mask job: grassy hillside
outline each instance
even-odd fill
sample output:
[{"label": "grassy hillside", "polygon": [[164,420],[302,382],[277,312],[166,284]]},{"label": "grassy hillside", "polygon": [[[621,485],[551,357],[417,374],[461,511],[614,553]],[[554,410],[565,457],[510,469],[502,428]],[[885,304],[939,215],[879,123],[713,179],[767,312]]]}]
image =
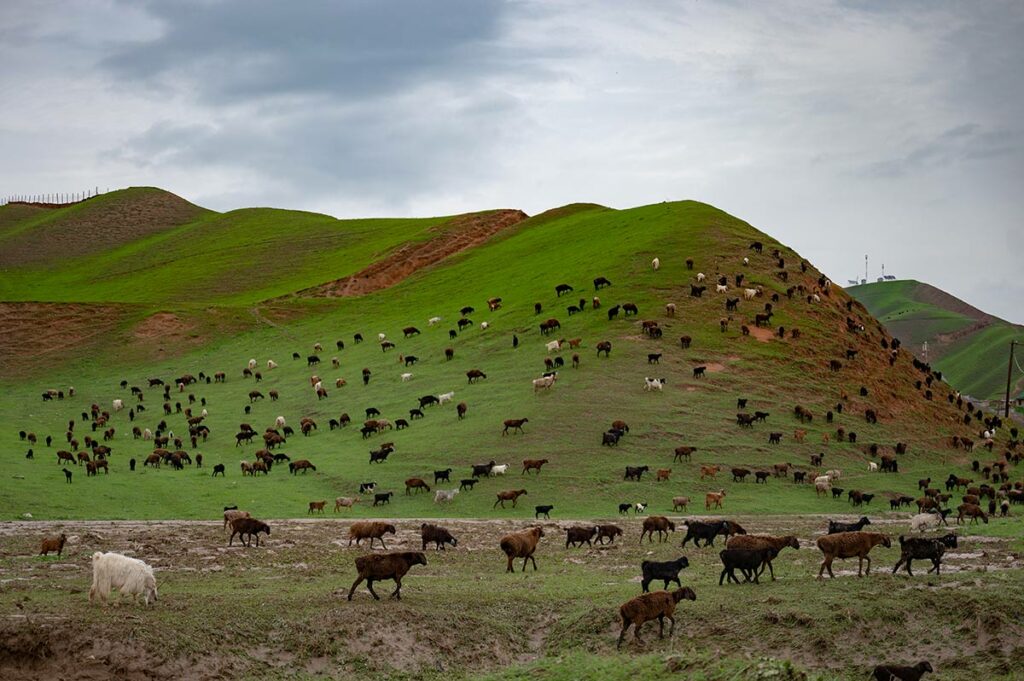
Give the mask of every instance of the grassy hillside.
[{"label": "grassy hillside", "polygon": [[[1024,341],[1024,328],[985,313],[934,287],[912,280],[874,283],[848,288],[847,292],[863,303],[868,310],[883,323],[892,335],[900,339],[920,356],[924,342],[928,342],[930,363],[947,376],[950,383],[963,392],[981,399],[1000,399],[1005,393],[1007,347],[1012,340]],[[1014,393],[1019,395],[1024,386],[1024,377],[1015,368]]]},{"label": "grassy hillside", "polygon": [[[741,221],[705,204],[681,202],[617,211],[591,206],[533,217],[502,237],[367,296],[332,300],[294,298],[261,307],[256,329],[199,345],[179,357],[141,365],[129,354],[69,361],[41,379],[5,385],[0,402],[10,425],[0,445],[0,473],[18,480],[0,502],[0,516],[55,518],[205,518],[225,504],[237,503],[270,517],[302,515],[308,501],[355,493],[360,482],[372,480],[399,494],[386,512],[398,516],[531,517],[534,504],[554,503],[560,517],[592,517],[614,513],[619,503],[643,501],[664,512],[675,494],[691,495],[699,512],[705,492],[725,488],[729,512],[813,512],[832,508],[806,487],[772,480],[767,490],[751,483],[699,480],[699,464],[760,468],[787,461],[806,469],[809,454],[827,451],[827,466],[845,469],[853,486],[876,492],[914,492],[918,476],[937,476],[967,459],[944,444],[957,428],[940,386],[937,401],[926,402],[912,385],[918,376],[905,353],[889,368],[876,325],[860,310],[846,311],[846,294],[837,290],[817,303],[785,295],[788,286],[816,287],[817,271],[800,272],[799,257],[782,246],[790,282],[781,283],[771,251],[777,244]],[[148,409],[134,424],[155,429],[162,417],[159,389],[145,388],[147,378],[227,371],[225,384],[198,385],[170,397],[188,407],[188,392],[206,400],[212,437],[197,447],[207,462],[206,470],[126,470],[129,457],[142,461],[152,446],[131,438],[127,410],[111,417],[116,434],[111,474],[66,485],[54,455],[72,418],[79,437],[89,432],[78,414],[93,402],[108,410],[114,398],[135,401],[118,383],[143,386]],[[308,437],[290,437],[284,452],[316,463],[318,473],[291,477],[281,468],[262,478],[240,477],[238,460],[251,457],[257,445],[235,447],[234,435],[243,420],[261,432],[281,414],[296,428],[301,417],[315,417],[321,428]],[[404,497],[404,479],[451,467],[456,480],[467,475],[470,463],[492,459],[512,464],[511,477],[486,480],[443,510],[427,495]],[[431,408],[408,428],[363,440],[355,427],[331,432],[327,420],[348,412],[357,424],[371,405],[389,419],[407,418],[419,396],[451,391],[469,406],[469,418],[459,423],[452,404]],[[564,368],[554,389],[535,394],[531,385],[551,356],[536,325],[550,315],[562,321],[561,338],[581,338],[580,369]],[[747,285],[764,286],[765,297],[742,302],[724,334],[720,327],[728,294],[688,295],[696,272],[747,276]],[[890,447],[900,439],[912,445],[903,474],[889,478],[866,474],[869,443]],[[771,325],[800,329],[801,338],[741,335],[774,291],[781,294]],[[625,465],[673,468],[671,483],[623,481]],[[767,422],[749,430],[735,426],[736,399],[748,398],[748,409],[772,412]],[[492,510],[495,491],[523,486],[529,493],[517,510]],[[632,430],[617,447],[601,447],[601,434],[615,418],[627,420]],[[16,438],[20,428],[56,438],[53,448],[36,445],[34,461],[23,458],[27,445]],[[793,441],[796,403],[818,414],[803,444]],[[450,341],[448,335],[463,304],[477,307],[473,325]],[[386,464],[369,465],[367,451],[388,439],[398,448]],[[79,391],[74,400],[42,402],[40,390],[73,385]],[[604,307],[590,310],[591,280],[601,274],[615,283],[599,293]],[[609,306],[629,301],[639,305],[640,316],[607,320]],[[543,473],[530,479],[518,475],[524,458],[549,458]],[[529,418],[525,435],[501,436],[501,422],[510,417]],[[254,357],[266,377],[258,387],[240,377],[247,360]],[[253,388],[281,391],[280,402],[258,401],[244,414]],[[642,335],[639,319],[658,319],[665,332],[659,341]],[[324,363],[310,371],[303,361],[317,341],[325,344]],[[700,448],[693,462],[673,462],[672,450],[682,444]],[[842,358],[849,347],[861,352],[838,373],[828,371],[829,359]],[[320,402],[310,389],[309,375],[321,375],[330,395]],[[838,426],[860,433],[858,444],[834,442]],[[645,375],[668,379],[663,392],[643,390]],[[851,315],[866,322],[865,333],[847,333],[844,320]],[[487,380],[468,386],[464,373],[475,367],[487,372]],[[186,429],[183,415],[173,414],[166,425],[180,436]],[[398,348],[384,354],[374,338],[383,331]],[[557,299],[553,286],[565,282],[577,287],[574,295]],[[213,463],[227,464],[228,478],[211,478],[207,472]],[[822,415],[842,400],[845,408],[832,425]],[[587,311],[568,317],[565,307],[586,298]],[[597,358],[597,341],[612,341],[612,356]],[[869,405],[878,411],[880,424],[866,424],[862,413]],[[765,242],[766,252],[758,256],[746,247],[755,237]],[[785,433],[782,447],[766,444],[771,430]],[[486,299],[502,296],[503,308],[486,313]],[[404,340],[401,328],[417,325],[424,333]],[[406,370],[399,354],[418,356],[420,362]],[[374,373],[368,387],[359,382],[364,366]],[[371,516],[381,511],[363,505],[354,514]],[[709,367],[704,379],[691,375],[697,365]],[[693,347],[683,350],[677,339],[691,335]],[[664,314],[669,301],[679,306],[675,318]],[[648,353],[662,353],[660,364],[648,364]],[[445,321],[432,328],[425,322],[437,314]],[[456,359],[445,362],[443,350],[451,346]],[[662,258],[660,271],[649,267],[653,256]],[[358,345],[351,340],[357,331],[368,340]],[[694,271],[686,270],[685,257],[696,260]],[[544,314],[534,315],[534,302],[542,302]],[[268,358],[281,366],[267,371]],[[340,370],[328,364],[336,354]]]},{"label": "grassy hillside", "polygon": [[[221,214],[196,207],[157,188],[135,188],[106,194],[66,208],[31,212],[18,205],[0,207],[0,248],[5,275],[0,281],[0,300],[189,306],[243,306],[359,272],[400,246],[431,240],[460,225],[453,218],[340,220],[321,214],[265,208],[248,208]],[[107,229],[109,238],[97,239],[97,223],[119,226]]]}]

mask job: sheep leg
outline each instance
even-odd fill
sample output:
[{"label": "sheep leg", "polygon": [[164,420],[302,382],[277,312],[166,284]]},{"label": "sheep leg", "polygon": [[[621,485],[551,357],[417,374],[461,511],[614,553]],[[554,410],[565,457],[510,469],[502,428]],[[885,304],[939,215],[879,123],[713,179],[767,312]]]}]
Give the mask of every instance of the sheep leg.
[{"label": "sheep leg", "polygon": [[720,575],[719,585],[722,586],[728,572],[728,567],[724,568]]},{"label": "sheep leg", "polygon": [[906,569],[909,575],[913,576],[911,569],[911,566],[913,558],[908,558],[906,562]]},{"label": "sheep leg", "polygon": [[658,614],[659,628],[659,638],[662,639],[664,638],[664,614]]},{"label": "sheep leg", "polygon": [[[905,558],[902,555],[901,557],[898,561],[894,567],[891,574],[895,574],[904,563]],[[908,573],[909,571],[909,562],[907,565]]]},{"label": "sheep leg", "polygon": [[379,538],[380,541],[384,550],[387,550],[383,537],[383,536]]},{"label": "sheep leg", "polygon": [[507,568],[506,572],[514,572],[513,561],[514,557],[510,554],[509,553],[508,558]]},{"label": "sheep leg", "polygon": [[[773,566],[771,560],[767,560],[762,566],[761,573],[763,574],[764,569],[765,565],[769,569],[772,581],[775,581],[776,579],[774,575]],[[681,589],[681,584],[680,587]]]},{"label": "sheep leg", "polygon": [[673,635],[675,622],[673,615],[666,615],[666,616],[670,621],[670,625],[669,636],[671,639],[672,633]]},{"label": "sheep leg", "polygon": [[374,578],[368,576],[367,581],[367,586],[369,591],[375,600],[380,600],[379,596],[376,593],[373,589]]},{"label": "sheep leg", "polygon": [[395,591],[391,595],[391,597],[401,601],[400,588],[401,590],[401,578],[397,576],[395,578],[396,583],[396,587]]},{"label": "sheep leg", "polygon": [[865,571],[865,576],[869,576],[870,572],[871,565],[871,561],[870,556],[864,556],[864,560],[868,561],[867,562],[867,565]]},{"label": "sheep leg", "polygon": [[347,598],[350,602],[352,600],[354,592],[358,585],[362,582],[364,578],[360,574],[357,578],[354,583],[353,583]]},{"label": "sheep leg", "polygon": [[646,578],[645,577],[642,581],[642,592],[644,593],[648,593],[649,591],[650,580]]},{"label": "sheep leg", "polygon": [[622,629],[621,629],[619,638],[617,644],[617,649],[621,647],[621,644],[630,625],[630,622],[624,622]]}]

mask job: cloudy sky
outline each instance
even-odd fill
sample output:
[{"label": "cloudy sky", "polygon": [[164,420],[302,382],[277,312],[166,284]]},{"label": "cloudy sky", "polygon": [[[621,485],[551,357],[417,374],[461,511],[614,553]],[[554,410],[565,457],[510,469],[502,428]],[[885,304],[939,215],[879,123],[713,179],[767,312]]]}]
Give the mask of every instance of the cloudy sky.
[{"label": "cloudy sky", "polygon": [[397,0],[270,2],[251,0],[157,2],[3,0],[0,17],[0,195],[156,184],[216,210],[264,204],[343,216],[445,214],[496,207],[517,207],[532,213],[578,200],[627,207],[666,200],[697,199],[717,205],[790,244],[841,283],[862,273],[866,253],[889,273],[929,281],[993,313],[1024,323],[1024,282],[1019,265],[1024,197],[1024,5],[1017,1],[743,1]]}]

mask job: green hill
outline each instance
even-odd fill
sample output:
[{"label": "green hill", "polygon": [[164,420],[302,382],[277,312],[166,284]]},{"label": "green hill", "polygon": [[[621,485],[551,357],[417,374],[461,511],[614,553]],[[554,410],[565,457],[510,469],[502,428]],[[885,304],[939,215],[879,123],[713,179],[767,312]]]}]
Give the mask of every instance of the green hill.
[{"label": "green hill", "polygon": [[[956,429],[941,386],[930,403],[912,385],[919,376],[906,353],[890,368],[877,325],[838,288],[812,302],[819,274],[796,254],[744,222],[706,204],[679,201],[623,210],[578,205],[538,215],[429,267],[391,259],[397,278],[339,298],[333,282],[352,270],[369,271],[373,253],[399,253],[434,228],[468,221],[357,221],[362,230],[324,216],[264,210],[204,215],[199,221],[109,251],[100,284],[44,285],[57,298],[122,300],[134,291],[137,304],[111,308],[114,319],[92,343],[65,345],[33,373],[4,385],[0,403],[10,425],[0,445],[0,475],[19,479],[0,503],[0,516],[145,518],[204,517],[232,500],[272,517],[303,514],[308,501],[355,493],[366,479],[399,493],[388,514],[530,517],[533,504],[556,503],[562,516],[593,517],[613,512],[621,502],[645,501],[664,511],[673,495],[690,494],[698,510],[707,491],[727,489],[730,512],[814,512],[823,502],[802,486],[774,482],[771,495],[752,483],[700,480],[700,463],[761,469],[782,461],[805,466],[829,433],[828,465],[848,470],[851,482],[879,492],[915,492],[911,477],[880,478],[866,474],[867,446],[910,441],[912,455],[905,465],[912,475],[940,475],[958,455],[945,444]],[[245,306],[198,303],[155,284],[151,270],[127,268],[133,257],[152,258],[154,240],[164,240],[160,253],[183,253],[200,243],[240,262],[261,249],[254,233],[276,242],[275,250],[324,251],[300,244],[326,234],[355,245],[331,252],[340,266],[269,275],[256,266],[231,272],[233,304],[305,284],[305,292]],[[113,472],[66,489],[53,452],[64,443],[68,423],[94,403],[109,411],[115,398],[137,403],[120,381],[143,389],[148,410],[130,422],[126,410],[110,416],[115,430]],[[153,444],[130,438],[132,426],[184,433],[189,392],[206,401],[211,438],[189,451],[204,453],[206,470],[126,470],[127,459],[145,460]],[[302,417],[315,418],[320,429],[288,440],[285,453],[317,464],[316,474],[241,478],[238,459],[251,458],[258,445],[236,447],[234,435],[243,421],[262,432],[280,414],[296,429]],[[405,497],[403,480],[451,467],[464,478],[471,463],[490,460],[512,464],[513,479],[486,480],[442,512],[427,495]],[[393,421],[408,417],[422,395],[450,392],[469,406],[466,420],[457,421],[452,404],[428,408],[406,428],[363,440],[356,426],[332,431],[327,423],[346,412],[357,425],[371,406]],[[177,291],[203,291],[230,270],[197,255],[174,271]],[[164,400],[146,379],[227,372],[227,382],[195,385]],[[623,481],[624,465],[672,468],[671,483]],[[508,511],[492,510],[495,490],[521,485],[529,489],[528,503]],[[745,410],[771,412],[768,422],[748,430],[735,424],[738,397],[749,399]],[[531,383],[556,356],[566,362],[553,389],[536,392]],[[36,446],[37,459],[25,460],[27,445],[14,435],[20,429],[54,437],[54,447]],[[803,444],[793,439],[797,403],[817,414]],[[616,418],[632,427],[617,447],[601,447],[602,434]],[[367,451],[387,439],[397,447],[387,464],[368,464]],[[725,302],[749,285],[765,291],[728,314]],[[544,474],[527,479],[518,473],[525,458],[549,458]],[[507,418],[529,418],[525,435],[502,436],[501,423]],[[42,402],[43,389],[77,388],[74,400]],[[473,325],[449,338],[464,305],[474,306]],[[15,279],[13,300],[41,297],[26,279]],[[640,314],[608,320],[608,308],[630,301]],[[697,273],[706,273],[711,290],[698,299],[690,295]],[[264,374],[259,386],[241,376],[250,357]],[[679,444],[699,447],[693,462],[672,461]],[[774,304],[771,328],[756,329],[753,316]],[[547,341],[581,338],[579,349],[546,350]],[[319,401],[309,386],[314,372],[322,377],[329,397]],[[551,316],[562,324],[553,337],[540,334],[537,324]],[[663,338],[644,336],[640,320],[658,320]],[[249,401],[253,389],[280,392],[280,401]],[[859,443],[835,442],[837,427],[860,433]],[[26,334],[31,340],[48,327],[44,310]],[[668,379],[664,391],[645,391],[647,376]],[[228,466],[227,482],[205,473],[215,462]],[[317,342],[324,344],[319,367],[305,367]],[[488,378],[470,386],[465,372],[478,367]],[[822,416],[841,401],[845,410],[829,425]],[[376,334],[385,333],[398,347],[382,353]],[[767,445],[769,430],[784,433],[784,447]],[[845,329],[849,316],[866,323],[863,334]],[[85,329],[105,308],[84,307]],[[730,291],[716,294],[714,280],[727,275]],[[613,343],[609,358],[596,356],[600,340]],[[595,292],[591,283],[599,275],[614,285]],[[16,353],[18,366],[34,353],[27,344]],[[878,411],[879,424],[864,423],[866,408]],[[570,296],[557,297],[556,284],[575,286]],[[501,296],[501,308],[489,313],[486,300]],[[754,239],[765,243],[763,255],[747,248]],[[373,372],[368,387],[360,384],[363,367]],[[423,332],[404,339],[402,329],[411,325]],[[779,248],[788,282],[771,251]],[[379,511],[364,505],[354,513],[371,516]],[[583,301],[584,311],[570,315],[566,309]],[[832,359],[842,360],[842,371],[828,371]],[[845,360],[847,349],[859,349],[857,359]],[[683,335],[693,338],[689,349],[679,346]],[[215,225],[219,236],[201,239]],[[419,358],[407,368],[402,355]]]},{"label": "green hill", "polygon": [[[1001,399],[1005,393],[1008,347],[1011,340],[1024,341],[1024,328],[983,312],[933,286],[912,280],[873,283],[849,288],[847,292],[864,304],[867,309],[882,322],[893,336],[902,339],[918,356],[922,355],[924,342],[928,344],[928,359],[932,365],[943,372],[953,386],[965,393],[980,399]],[[1014,369],[1013,394],[1019,395],[1024,388],[1024,375]]]}]

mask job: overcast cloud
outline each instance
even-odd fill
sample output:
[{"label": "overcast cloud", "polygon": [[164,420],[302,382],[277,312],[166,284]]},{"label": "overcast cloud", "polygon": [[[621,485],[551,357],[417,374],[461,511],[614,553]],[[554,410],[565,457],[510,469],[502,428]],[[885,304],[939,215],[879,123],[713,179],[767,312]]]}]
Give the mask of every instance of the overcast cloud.
[{"label": "overcast cloud", "polygon": [[531,214],[574,201],[591,201],[621,208],[666,200],[695,199],[718,205],[791,245],[841,283],[863,273],[863,254],[871,254],[873,279],[883,261],[889,274],[931,282],[990,312],[1024,323],[1018,225],[1024,212],[1024,4],[1018,2],[684,1],[623,2],[424,0],[276,3],[257,0],[6,2],[0,9],[0,195],[151,184],[217,210],[260,204],[320,211],[343,217],[378,215],[437,215],[496,207],[520,207]]}]

